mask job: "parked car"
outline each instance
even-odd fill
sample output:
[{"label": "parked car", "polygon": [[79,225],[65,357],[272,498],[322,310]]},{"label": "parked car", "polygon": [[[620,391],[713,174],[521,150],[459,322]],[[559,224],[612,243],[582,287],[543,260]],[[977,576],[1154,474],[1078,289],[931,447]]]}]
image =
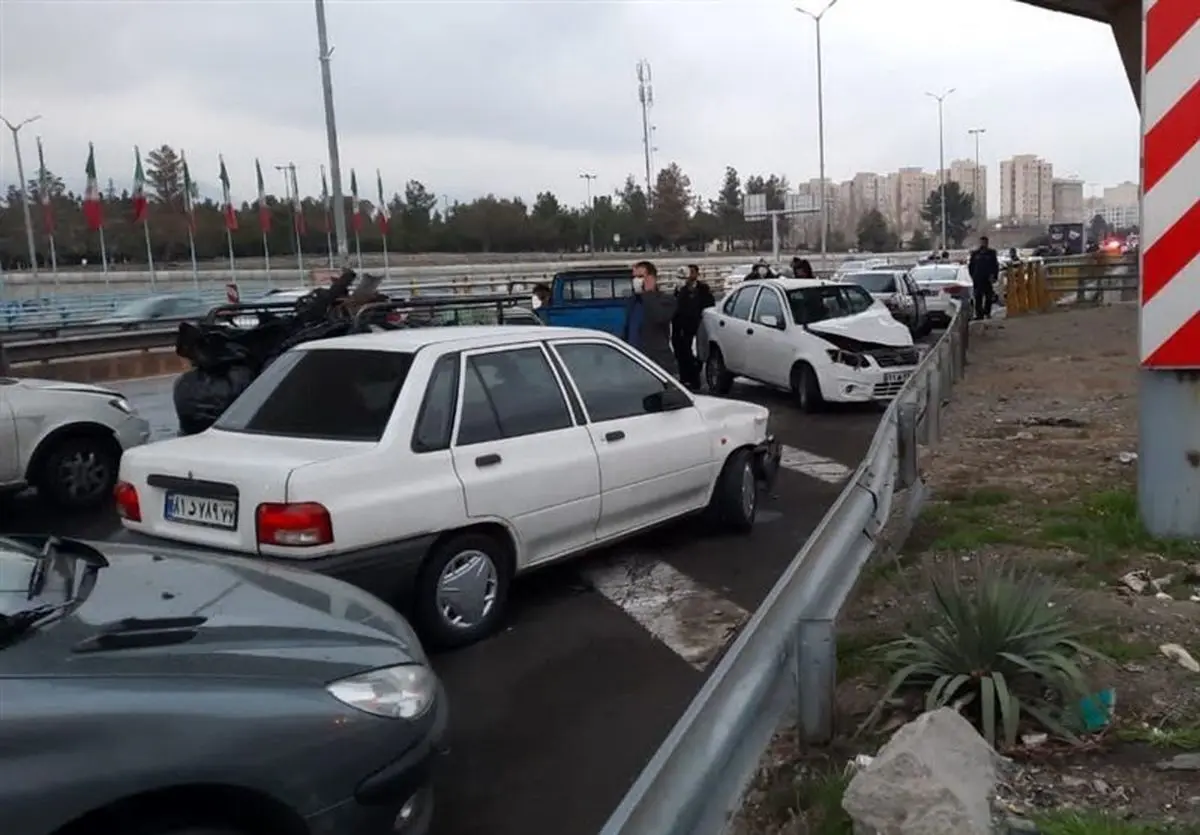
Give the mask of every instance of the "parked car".
[{"label": "parked car", "polygon": [[953,317],[959,305],[963,304],[967,305],[967,314],[971,315],[973,308],[973,286],[966,266],[945,263],[921,265],[911,271],[910,277],[915,281],[926,301],[930,317],[935,326],[947,326]]},{"label": "parked car", "polygon": [[110,501],[123,451],[146,442],[151,434],[149,424],[121,393],[96,385],[45,380],[0,377],[0,494],[20,492],[33,485],[41,498],[66,511],[79,511],[99,506]]},{"label": "parked car", "polygon": [[694,513],[704,513],[724,527],[748,532],[757,516],[760,482],[771,480],[781,448],[767,433],[768,409],[758,405],[693,395],[643,355],[608,334],[567,327],[410,328],[302,343],[276,359],[205,433],[156,443],[124,457],[115,501],[127,533],[292,564],[351,580],[410,613],[425,637],[440,646],[459,646],[478,640],[501,626],[513,576]]},{"label": "parked car", "polygon": [[0,832],[24,835],[262,835],[266,833],[355,833],[359,835],[426,835],[433,812],[429,776],[447,719],[446,699],[411,627],[386,604],[342,582],[259,560],[216,560],[193,552],[43,537],[0,538],[0,675],[4,712],[0,733]]},{"label": "parked car", "polygon": [[904,271],[879,267],[870,271],[847,274],[840,277],[840,281],[856,284],[864,289],[875,299],[883,303],[896,319],[907,326],[915,339],[924,338],[932,329],[933,325],[928,312],[926,301],[920,289]]},{"label": "parked car", "polygon": [[199,297],[175,294],[161,294],[144,298],[118,306],[111,314],[96,321],[95,324],[118,327],[122,329],[132,329],[142,325],[158,323],[163,321],[190,318],[199,318],[205,315],[213,305]]},{"label": "parked car", "polygon": [[537,315],[548,325],[599,330],[615,336],[622,335],[625,321],[627,300],[633,293],[632,270],[627,266],[602,266],[564,270],[556,274],[551,283],[550,304],[538,308]]},{"label": "parked car", "polygon": [[718,307],[704,310],[704,331],[709,342],[706,363],[706,380],[712,393],[728,394],[737,375],[794,392],[802,411],[815,411],[825,402],[875,402],[891,400],[898,393],[920,360],[909,329],[893,317],[887,308],[856,284],[807,279],[771,279],[746,284],[726,297]]}]

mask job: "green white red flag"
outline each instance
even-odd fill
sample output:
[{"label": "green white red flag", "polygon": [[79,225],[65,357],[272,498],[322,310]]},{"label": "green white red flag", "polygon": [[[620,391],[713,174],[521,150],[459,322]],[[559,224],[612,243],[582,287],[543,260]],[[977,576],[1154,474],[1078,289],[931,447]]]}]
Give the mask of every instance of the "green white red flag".
[{"label": "green white red flag", "polygon": [[191,177],[185,154],[182,150],[180,155],[182,168],[183,188],[182,203],[189,230],[195,233],[195,219],[194,200],[198,195],[198,190]]},{"label": "green white red flag", "polygon": [[390,213],[384,193],[380,171],[377,168],[377,186],[379,203],[376,212],[376,217],[377,223],[382,234],[386,236],[388,232],[390,217]]},{"label": "green white red flag", "polygon": [[53,235],[55,228],[53,210],[51,199],[51,189],[47,171],[44,161],[42,141],[39,136],[37,140],[38,160],[39,165],[38,172],[38,198],[41,206],[45,231],[47,235]]},{"label": "green white red flag", "polygon": [[265,235],[271,230],[271,214],[269,205],[267,203],[264,181],[260,162],[256,158],[257,198],[257,202],[259,221],[261,230]]},{"label": "green white red flag", "polygon": [[94,157],[94,146],[89,142],[89,152],[85,168],[86,180],[83,208],[88,228],[92,231],[99,231],[103,226],[103,210]]},{"label": "green white red flag", "polygon": [[363,221],[355,171],[351,168],[351,175],[350,184],[352,200],[352,228],[356,235],[361,232]]},{"label": "green white red flag", "polygon": [[135,145],[135,166],[132,202],[134,223],[147,221],[148,207],[148,202],[145,189],[145,178],[139,148]]},{"label": "green white red flag", "polygon": [[232,232],[238,229],[237,212],[232,202],[229,176],[223,159],[223,155],[219,155],[220,167],[220,179],[222,187],[222,211],[226,230]]}]

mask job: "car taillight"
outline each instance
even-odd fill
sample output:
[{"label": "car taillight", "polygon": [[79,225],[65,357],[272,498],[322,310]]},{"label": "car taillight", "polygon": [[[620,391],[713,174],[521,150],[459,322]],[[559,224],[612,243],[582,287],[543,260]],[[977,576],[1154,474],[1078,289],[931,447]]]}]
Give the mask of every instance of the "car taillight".
[{"label": "car taillight", "polygon": [[139,498],[136,488],[128,482],[119,482],[114,489],[114,498],[117,512],[120,517],[127,520],[138,522],[142,521]]},{"label": "car taillight", "polygon": [[956,298],[962,295],[965,289],[964,287],[956,285],[951,285],[944,288],[944,292],[951,296]]},{"label": "car taillight", "polygon": [[257,542],[262,545],[272,545],[294,547],[302,547],[328,544],[334,541],[330,514],[324,506],[317,503],[306,502],[285,504],[264,503],[258,506],[256,512],[256,522]]},{"label": "car taillight", "polygon": [[386,316],[386,323],[393,325],[402,325],[405,320],[404,314],[399,311],[389,311]]}]

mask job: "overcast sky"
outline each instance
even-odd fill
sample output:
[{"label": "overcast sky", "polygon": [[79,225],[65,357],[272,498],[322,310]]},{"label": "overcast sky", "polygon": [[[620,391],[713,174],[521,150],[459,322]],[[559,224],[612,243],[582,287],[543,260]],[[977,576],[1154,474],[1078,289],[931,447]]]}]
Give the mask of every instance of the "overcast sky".
[{"label": "overcast sky", "polygon": [[[584,201],[583,170],[597,174],[596,188],[608,192],[643,165],[635,63],[645,57],[653,66],[655,164],[678,161],[700,194],[714,196],[727,164],[744,174],[779,172],[796,181],[818,176],[814,26],[786,0],[690,0],[511,2],[500,0],[327,0],[336,106],[344,170],[357,168],[361,195],[374,198],[377,167],[390,194],[412,178],[454,201],[488,193],[529,197],[549,187],[565,201]],[[133,145],[146,149],[165,143],[185,150],[194,176],[211,195],[217,182],[217,153],[224,153],[238,201],[252,197],[254,157],[262,157],[268,190],[283,191],[275,163],[295,162],[303,191],[319,192],[319,165],[327,160],[313,4],[310,0],[0,0],[0,113],[13,122],[38,113],[43,119],[22,134],[26,172],[36,167],[35,135],[43,136],[47,167],[81,189],[88,140],[95,142],[100,179],[126,188],[133,177]],[[946,159],[975,154],[968,128],[985,127],[980,160],[989,165],[991,210],[998,210],[998,159],[1033,152],[1052,160],[1057,176],[1075,175],[1098,186],[1137,178],[1139,124],[1136,108],[1109,27],[1003,0],[841,0],[822,22],[828,176],[841,181],[858,172],[938,165],[937,108],[924,93],[956,87],[945,108]],[[0,181],[14,182],[16,165],[8,135],[0,143]],[[799,0],[818,10],[826,0]]]}]

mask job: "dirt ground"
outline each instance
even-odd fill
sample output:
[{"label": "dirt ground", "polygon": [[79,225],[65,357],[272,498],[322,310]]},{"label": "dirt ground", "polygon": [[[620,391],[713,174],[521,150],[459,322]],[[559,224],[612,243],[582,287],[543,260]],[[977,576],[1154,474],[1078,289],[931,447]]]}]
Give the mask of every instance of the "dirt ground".
[{"label": "dirt ground", "polygon": [[[1200,676],[1159,651],[1163,644],[1177,644],[1200,659],[1200,543],[1160,542],[1148,536],[1138,521],[1136,505],[1136,307],[1124,305],[1057,312],[989,323],[974,333],[966,379],[956,389],[944,422],[942,443],[922,457],[922,472],[933,493],[898,559],[870,566],[839,626],[839,727],[851,735],[878,700],[883,683],[869,653],[875,645],[899,637],[920,616],[930,565],[1007,560],[1034,567],[1062,589],[1059,599],[1089,630],[1086,643],[1110,659],[1088,663],[1086,671],[1094,688],[1115,687],[1117,701],[1113,726],[1081,747],[1041,740],[1005,752],[1017,765],[1000,794],[1013,813],[1032,818],[1047,810],[1069,808],[1112,814],[1113,818],[1200,827]],[[881,735],[840,742],[832,752],[800,754],[786,738],[779,739],[748,802],[742,832],[830,835],[849,831],[836,813],[841,768],[855,752],[877,750]],[[888,716],[879,731],[895,728],[912,716]],[[1161,763],[1178,755],[1191,768],[1165,769]]]}]

